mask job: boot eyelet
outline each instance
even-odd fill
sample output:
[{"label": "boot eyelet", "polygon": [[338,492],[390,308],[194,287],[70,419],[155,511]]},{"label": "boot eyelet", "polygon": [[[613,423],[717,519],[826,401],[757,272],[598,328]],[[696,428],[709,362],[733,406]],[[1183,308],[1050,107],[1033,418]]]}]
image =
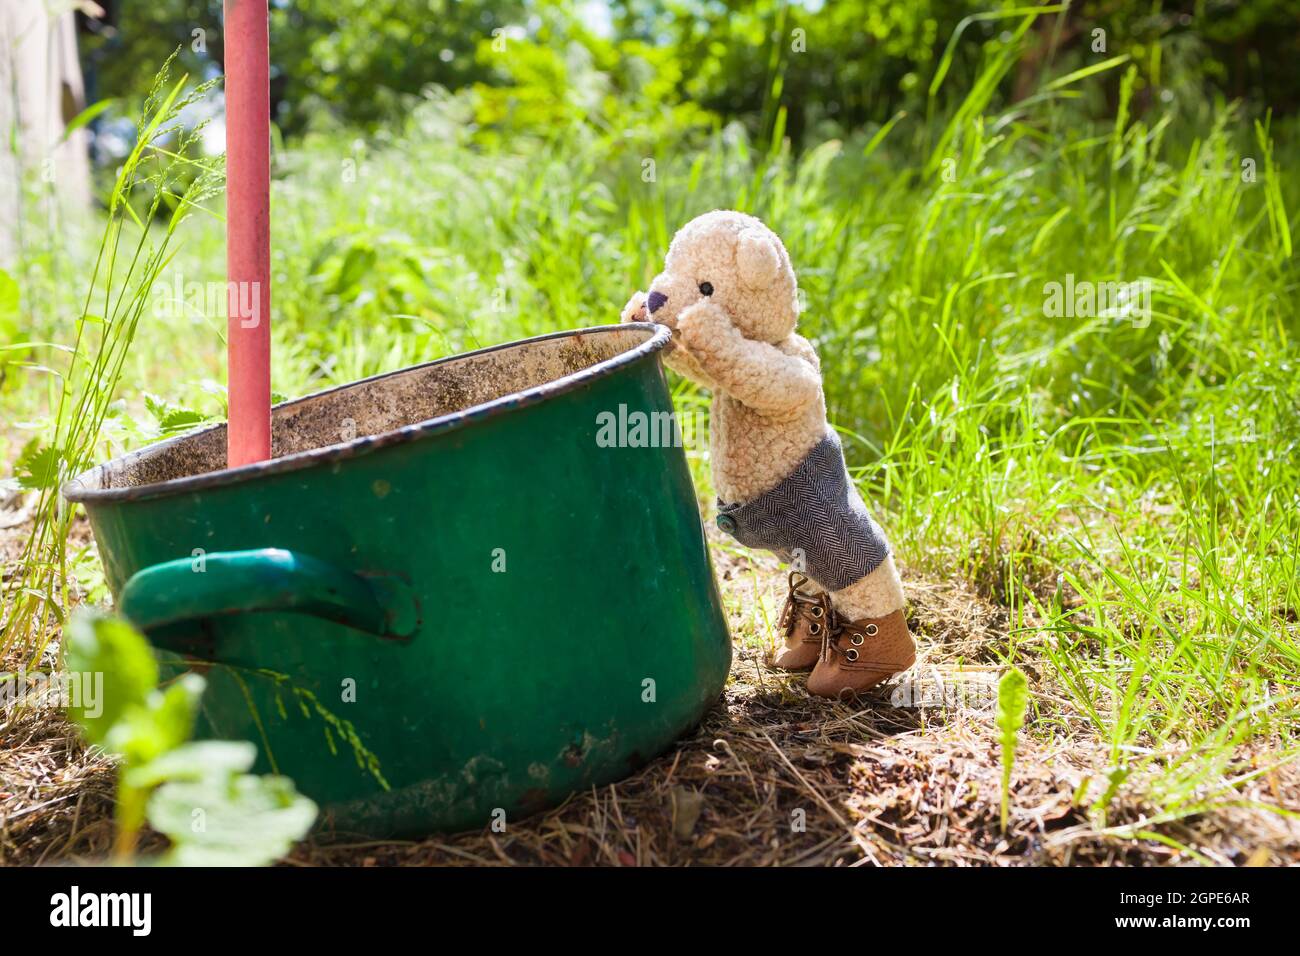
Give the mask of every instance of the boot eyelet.
[{"label": "boot eyelet", "polygon": [[812,617],[819,619],[824,616],[824,609],[819,606],[813,608],[811,612]]},{"label": "boot eyelet", "polygon": [[878,626],[874,624],[868,624],[865,629],[868,636],[875,636],[878,632]]},{"label": "boot eyelet", "polygon": [[856,632],[852,634],[851,639],[852,644],[856,646],[860,646],[864,643],[864,639],[862,634]]},{"label": "boot eyelet", "polygon": [[816,635],[820,633],[823,627],[818,623],[813,623],[809,625],[809,633],[812,635]]},{"label": "boot eyelet", "polygon": [[845,651],[845,657],[849,662],[853,662],[857,661],[859,656],[857,650],[851,647]]}]

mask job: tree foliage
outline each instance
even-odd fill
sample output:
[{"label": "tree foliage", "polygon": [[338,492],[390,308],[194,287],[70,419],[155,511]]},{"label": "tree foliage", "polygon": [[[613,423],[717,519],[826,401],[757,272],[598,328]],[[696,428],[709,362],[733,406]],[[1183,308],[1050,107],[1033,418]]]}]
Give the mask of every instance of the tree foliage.
[{"label": "tree foliage", "polygon": [[[610,0],[606,16],[593,16],[593,4],[567,0],[299,0],[271,4],[272,95],[275,120],[291,136],[322,120],[369,129],[393,124],[431,87],[480,90],[480,124],[534,122],[543,126],[572,111],[608,109],[610,95],[652,109],[686,108],[726,120],[741,119],[760,135],[771,131],[783,106],[785,130],[798,142],[814,131],[817,139],[887,118],[900,109],[925,109],[927,85],[950,37],[969,16],[1026,9],[1023,0],[672,0]],[[1233,5],[1190,0],[1117,3],[1112,0],[1084,0],[1041,19],[1023,40],[1025,55],[1000,92],[1014,99],[1029,93],[1047,63],[1080,69],[1117,50],[1129,53],[1138,69],[1139,109],[1158,88],[1189,84],[1226,96],[1253,98],[1281,112],[1295,108],[1300,89],[1300,0],[1257,0]],[[95,95],[128,97],[145,88],[155,66],[179,45],[192,75],[207,76],[222,69],[221,0],[153,0],[117,4],[112,27],[86,44]],[[1010,41],[1013,18],[977,18],[963,30],[951,64],[952,87],[959,91],[990,51]]]}]

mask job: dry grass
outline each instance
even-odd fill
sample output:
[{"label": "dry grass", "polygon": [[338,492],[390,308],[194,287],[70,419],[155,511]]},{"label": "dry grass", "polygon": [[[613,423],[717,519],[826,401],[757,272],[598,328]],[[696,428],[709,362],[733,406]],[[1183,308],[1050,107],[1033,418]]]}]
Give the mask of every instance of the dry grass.
[{"label": "dry grass", "polygon": [[[958,865],[1271,864],[1300,861],[1300,821],[1249,804],[1300,806],[1300,774],[1292,764],[1239,787],[1237,803],[1175,821],[1151,822],[1140,798],[1120,793],[1103,824],[1087,807],[1103,786],[1104,754],[1084,733],[1051,739],[1025,734],[1013,777],[1009,826],[1000,830],[1000,759],[989,697],[980,694],[996,674],[996,651],[1005,644],[1009,615],[963,582],[905,575],[912,625],[923,647],[909,687],[896,681],[854,706],[832,704],[807,696],[800,677],[776,672],[765,663],[782,581],[775,563],[715,543],[714,556],[738,650],[724,698],[677,748],[619,784],[576,795],[557,809],[509,824],[504,833],[472,832],[421,841],[299,846],[288,862],[295,865]],[[12,864],[91,860],[104,856],[111,836],[112,766],[103,757],[84,748],[56,710],[8,710],[0,721],[0,861]],[[1067,697],[1057,693],[1045,671],[1026,664],[1037,703],[1070,726]],[[898,706],[911,691],[944,686],[950,694],[925,706]],[[1230,774],[1248,769],[1253,755],[1243,754]],[[1142,830],[1160,834],[1158,839],[1133,836]]]},{"label": "dry grass", "polygon": [[[111,843],[114,778],[112,760],[82,744],[76,727],[64,718],[55,701],[42,699],[0,709],[0,863],[27,865],[53,861],[73,855],[88,858],[104,857]],[[13,568],[31,517],[30,500],[14,495],[0,503],[0,568]],[[88,524],[83,516],[77,521],[70,545],[80,547],[90,539]],[[26,663],[15,653],[0,660],[0,673],[16,671]],[[44,671],[55,665],[57,643],[51,643],[39,664]]]},{"label": "dry grass", "polygon": [[[1127,834],[1146,828],[1144,808],[1138,800],[1121,800],[1122,812],[1100,827],[1075,794],[1096,795],[1102,757],[1088,740],[1023,741],[1013,778],[1011,815],[1005,835],[999,821],[1001,765],[990,703],[977,699],[937,708],[893,706],[904,690],[896,681],[854,707],[836,705],[808,696],[800,678],[773,670],[764,663],[771,635],[764,625],[780,602],[781,574],[767,559],[732,552],[715,541],[714,558],[739,645],[724,700],[678,748],[617,785],[574,796],[560,808],[508,826],[505,833],[477,832],[416,842],[299,847],[291,863],[334,865],[925,865],[1174,864],[1198,860],[1223,864],[1265,864],[1300,860],[1300,823],[1265,810],[1232,809],[1150,828],[1195,850],[1195,854]],[[905,575],[912,625],[924,648],[914,673],[953,685],[995,670],[983,663],[1006,634],[1007,614],[960,583]],[[1241,793],[1242,799],[1297,805],[1300,777],[1291,766]],[[1040,671],[1030,674],[1036,696],[1052,695]]]},{"label": "dry grass", "polygon": [[71,854],[92,858],[106,856],[112,840],[113,762],[81,745],[76,728],[52,710],[42,708],[6,713],[0,721],[0,862],[11,864],[34,864],[61,859]]}]

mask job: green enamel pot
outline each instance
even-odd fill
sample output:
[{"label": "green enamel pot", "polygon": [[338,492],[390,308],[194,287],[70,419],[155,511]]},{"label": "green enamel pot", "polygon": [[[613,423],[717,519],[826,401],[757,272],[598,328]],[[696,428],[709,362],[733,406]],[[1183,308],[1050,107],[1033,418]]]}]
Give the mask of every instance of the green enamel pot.
[{"label": "green enamel pot", "polygon": [[262,771],[285,773],[323,808],[322,828],[339,835],[401,836],[474,827],[552,806],[573,792],[618,780],[670,746],[719,698],[730,665],[730,644],[683,449],[666,428],[632,443],[608,423],[643,414],[661,422],[673,409],[657,354],[669,340],[663,327],[634,324],[561,333],[477,351],[357,382],[274,407],[272,460],[225,469],[225,425],[207,428],[113,460],[70,481],[62,493],[86,508],[118,610],[145,632],[166,660],[203,671],[208,681],[200,721],[201,736],[254,741]]}]

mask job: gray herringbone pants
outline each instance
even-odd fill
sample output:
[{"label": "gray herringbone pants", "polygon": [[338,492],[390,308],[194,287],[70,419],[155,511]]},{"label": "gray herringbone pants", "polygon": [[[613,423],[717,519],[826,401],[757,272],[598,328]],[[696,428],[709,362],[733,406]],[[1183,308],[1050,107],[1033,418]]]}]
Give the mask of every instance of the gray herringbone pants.
[{"label": "gray herringbone pants", "polygon": [[770,550],[789,563],[797,558],[801,550],[807,575],[828,591],[842,590],[876,569],[889,553],[889,545],[880,527],[868,512],[855,486],[849,479],[839,437],[833,431],[810,451],[793,472],[774,488],[747,502],[726,504],[719,499],[718,526],[745,546]]}]

